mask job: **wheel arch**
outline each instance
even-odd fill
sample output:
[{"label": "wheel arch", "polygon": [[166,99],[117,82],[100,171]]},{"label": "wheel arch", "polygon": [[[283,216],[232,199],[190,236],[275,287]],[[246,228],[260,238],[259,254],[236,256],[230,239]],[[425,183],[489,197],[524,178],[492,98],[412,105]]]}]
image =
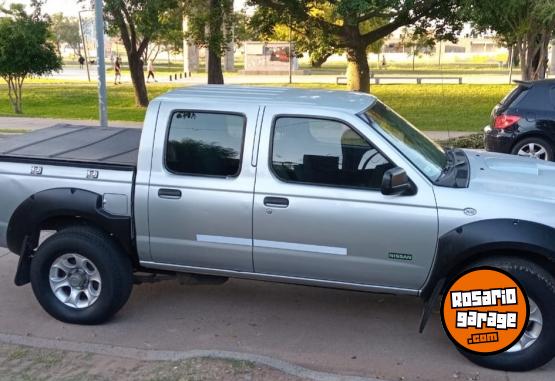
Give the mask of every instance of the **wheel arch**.
[{"label": "wheel arch", "polygon": [[428,299],[438,284],[447,282],[463,269],[472,263],[485,258],[492,258],[502,256],[512,256],[527,259],[543,266],[555,277],[555,229],[549,226],[530,221],[511,219],[492,219],[470,223],[456,228],[448,232],[439,238],[436,256],[433,267],[424,286],[420,292],[421,298]]},{"label": "wheel arch", "polygon": [[132,222],[131,216],[121,216],[113,215],[103,210],[102,205],[103,199],[102,195],[86,190],[75,188],[56,188],[39,192],[29,197],[18,206],[10,218],[7,230],[7,244],[10,251],[19,254],[24,248],[27,236],[27,246],[32,249],[38,247],[40,232],[44,230],[60,230],[63,226],[81,224],[93,226],[111,236],[132,258],[136,258],[136,252],[133,239]]},{"label": "wheel arch", "polygon": [[534,129],[536,130],[528,131],[530,132],[525,132],[522,134],[518,136],[518,137],[514,142],[511,147],[511,151],[521,142],[526,139],[531,138],[539,138],[545,140],[549,143],[551,144],[551,148],[555,153],[555,142],[549,135],[545,133],[540,130]]}]

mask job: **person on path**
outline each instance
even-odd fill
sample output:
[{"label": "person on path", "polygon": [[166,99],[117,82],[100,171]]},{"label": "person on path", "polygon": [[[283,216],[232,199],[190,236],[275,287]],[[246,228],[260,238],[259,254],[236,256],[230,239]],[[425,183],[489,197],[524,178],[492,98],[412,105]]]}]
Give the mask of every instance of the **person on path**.
[{"label": "person on path", "polygon": [[117,85],[118,83],[118,78],[119,80],[119,84],[121,84],[121,64],[120,59],[118,56],[114,64],[115,75],[114,84]]},{"label": "person on path", "polygon": [[81,55],[80,54],[78,60],[80,67],[80,69],[84,69],[83,68],[85,61],[84,57]]},{"label": "person on path", "polygon": [[155,80],[154,68],[154,64],[152,59],[151,58],[148,62],[147,68],[148,72],[147,79],[147,84],[149,81],[151,77],[154,81],[155,82],[157,82],[156,78]]}]

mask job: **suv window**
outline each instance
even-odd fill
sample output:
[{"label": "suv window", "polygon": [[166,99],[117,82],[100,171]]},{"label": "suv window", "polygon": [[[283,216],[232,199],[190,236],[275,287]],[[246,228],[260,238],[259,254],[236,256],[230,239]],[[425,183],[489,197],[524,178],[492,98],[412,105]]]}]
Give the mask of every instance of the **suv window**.
[{"label": "suv window", "polygon": [[275,173],[282,181],[333,186],[380,189],[384,172],[394,167],[379,151],[365,140],[355,131],[345,124],[331,120],[296,117],[281,117],[276,119],[273,132],[272,161],[271,165]]},{"label": "suv window", "polygon": [[246,120],[245,116],[234,114],[212,113],[207,112],[179,111],[172,115],[168,136],[165,157],[167,169],[175,173],[214,176],[236,176],[240,173],[242,150]]}]

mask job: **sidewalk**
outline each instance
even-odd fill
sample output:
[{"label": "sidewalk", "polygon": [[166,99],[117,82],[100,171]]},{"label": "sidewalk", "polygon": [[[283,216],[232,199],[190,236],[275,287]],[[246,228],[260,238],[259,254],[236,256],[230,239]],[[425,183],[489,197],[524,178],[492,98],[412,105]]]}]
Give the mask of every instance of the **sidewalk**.
[{"label": "sidewalk", "polygon": [[[59,119],[39,118],[17,117],[0,117],[0,134],[6,134],[8,129],[12,129],[16,130],[20,129],[29,130],[35,130],[52,126],[56,124],[73,124],[95,126],[99,125],[97,120],[71,120]],[[427,136],[434,140],[445,140],[449,138],[454,138],[473,134],[473,132],[455,131],[448,132],[446,131],[423,131]],[[142,122],[111,121],[108,125],[118,127],[142,127]]]}]

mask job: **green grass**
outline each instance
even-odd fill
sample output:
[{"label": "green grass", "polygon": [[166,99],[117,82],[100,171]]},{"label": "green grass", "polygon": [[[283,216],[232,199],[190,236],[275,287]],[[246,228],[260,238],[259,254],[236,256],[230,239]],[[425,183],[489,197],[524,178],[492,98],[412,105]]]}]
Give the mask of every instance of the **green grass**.
[{"label": "green grass", "polygon": [[[422,130],[480,131],[488,122],[491,109],[513,86],[507,85],[442,85],[428,84],[424,85],[373,85],[370,91]],[[72,83],[57,84],[53,83],[32,83],[24,86],[23,104],[24,116],[76,119],[94,119],[98,118],[97,97],[97,88],[96,84]],[[108,90],[109,120],[134,121],[143,121],[145,110],[134,105],[133,89],[131,85],[110,85]],[[0,85],[0,115],[13,116],[7,97],[6,85]],[[175,85],[150,84],[148,88],[150,97],[154,97],[172,89]],[[308,88],[344,89],[346,87],[324,84],[294,85],[294,86]]]},{"label": "green grass", "polygon": [[[421,130],[442,131],[448,130],[455,131],[469,131],[480,132],[489,121],[491,111],[495,104],[499,102],[513,86],[509,85],[444,85],[427,84],[423,85],[374,85],[370,88],[372,93],[398,112]],[[304,84],[295,87],[312,88],[316,87],[334,89],[344,89],[344,86]]]}]

